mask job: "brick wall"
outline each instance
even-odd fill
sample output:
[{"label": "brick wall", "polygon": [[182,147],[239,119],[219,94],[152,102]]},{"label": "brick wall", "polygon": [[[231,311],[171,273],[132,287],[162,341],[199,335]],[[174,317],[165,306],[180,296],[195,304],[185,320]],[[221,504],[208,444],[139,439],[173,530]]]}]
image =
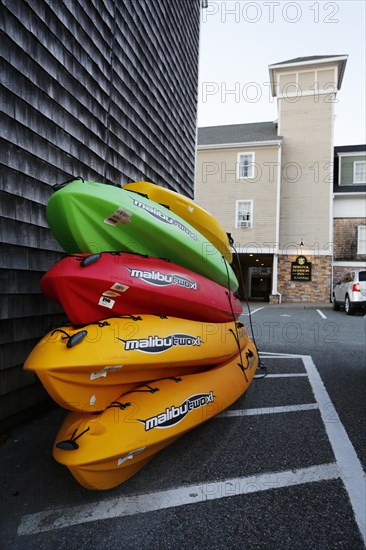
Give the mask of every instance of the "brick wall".
[{"label": "brick wall", "polygon": [[360,225],[365,225],[365,218],[334,218],[334,261],[362,261],[366,260],[366,255],[357,255],[357,242],[358,234],[357,227]]},{"label": "brick wall", "polygon": [[282,302],[329,302],[331,290],[331,256],[311,256],[307,257],[308,261],[312,263],[312,280],[309,282],[295,281],[291,281],[291,262],[296,261],[296,256],[279,256],[278,261],[278,290],[282,296]]}]

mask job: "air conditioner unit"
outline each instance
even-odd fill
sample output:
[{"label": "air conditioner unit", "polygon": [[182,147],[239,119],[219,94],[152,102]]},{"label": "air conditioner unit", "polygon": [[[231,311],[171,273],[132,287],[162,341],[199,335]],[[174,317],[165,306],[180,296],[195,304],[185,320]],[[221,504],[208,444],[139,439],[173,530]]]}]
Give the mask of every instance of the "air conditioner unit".
[{"label": "air conditioner unit", "polygon": [[239,223],[239,227],[242,228],[250,228],[251,226],[251,222],[248,220],[241,220]]}]

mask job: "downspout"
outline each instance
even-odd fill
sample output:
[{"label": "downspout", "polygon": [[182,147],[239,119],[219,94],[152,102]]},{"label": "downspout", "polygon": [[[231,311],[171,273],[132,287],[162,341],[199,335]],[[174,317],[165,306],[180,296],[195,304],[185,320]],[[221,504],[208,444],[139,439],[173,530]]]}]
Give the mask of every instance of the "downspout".
[{"label": "downspout", "polygon": [[277,285],[278,279],[278,255],[279,251],[280,229],[280,209],[281,187],[282,160],[282,142],[278,146],[277,186],[277,194],[276,201],[277,199],[276,210],[276,240],[274,249],[273,264],[273,277],[272,294],[279,296],[279,304],[283,303],[282,302],[282,295],[278,291]]},{"label": "downspout", "polygon": [[[332,294],[334,275],[334,138],[335,116],[335,101],[332,100],[331,127],[331,165],[330,170],[331,174],[330,181],[330,188],[329,192],[330,196],[329,229],[329,245],[331,248],[331,277],[330,286],[329,301],[332,302]],[[336,82],[338,82],[338,65],[336,71]],[[336,92],[334,95],[334,100],[336,99]]]}]

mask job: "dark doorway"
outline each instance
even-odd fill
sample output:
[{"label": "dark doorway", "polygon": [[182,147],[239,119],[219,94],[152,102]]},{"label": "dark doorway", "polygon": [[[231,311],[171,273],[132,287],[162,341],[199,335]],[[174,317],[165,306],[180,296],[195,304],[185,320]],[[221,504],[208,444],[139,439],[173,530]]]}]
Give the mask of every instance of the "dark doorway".
[{"label": "dark doorway", "polygon": [[241,300],[245,300],[245,294],[250,299],[262,301],[269,301],[269,297],[272,291],[272,272],[273,254],[249,253],[240,253],[234,256],[233,267],[238,278],[239,284],[238,294]]},{"label": "dark doorway", "polygon": [[264,277],[253,276],[251,280],[251,298],[258,300],[269,301],[269,296],[271,292],[271,277],[264,278]]}]

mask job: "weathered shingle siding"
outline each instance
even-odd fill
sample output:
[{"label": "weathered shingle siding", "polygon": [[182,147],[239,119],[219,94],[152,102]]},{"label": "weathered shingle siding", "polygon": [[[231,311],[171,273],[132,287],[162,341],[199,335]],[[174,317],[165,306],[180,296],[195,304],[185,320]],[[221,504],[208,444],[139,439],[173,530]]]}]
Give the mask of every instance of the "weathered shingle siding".
[{"label": "weathered shingle siding", "polygon": [[51,327],[64,319],[62,311],[39,293],[39,279],[60,257],[62,252],[46,225],[45,208],[54,184],[79,176],[90,180],[122,183],[143,179],[169,187],[193,197],[196,125],[200,0],[186,0],[182,2],[138,0],[53,0],[28,2],[24,0],[3,0],[0,10],[0,53],[1,75],[0,129],[1,137],[0,162],[0,300],[0,421],[45,399],[46,395],[32,374],[21,370],[25,358],[40,337]]}]

